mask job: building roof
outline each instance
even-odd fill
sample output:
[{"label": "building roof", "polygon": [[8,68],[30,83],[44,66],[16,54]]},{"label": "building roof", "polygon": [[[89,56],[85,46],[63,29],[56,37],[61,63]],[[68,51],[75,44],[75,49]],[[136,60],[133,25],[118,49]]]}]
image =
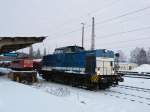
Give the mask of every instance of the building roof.
[{"label": "building roof", "polygon": [[43,41],[46,37],[47,36],[42,36],[40,37],[0,37],[0,53],[10,52],[15,51],[20,49],[25,48],[31,45],[36,43],[43,42]]}]

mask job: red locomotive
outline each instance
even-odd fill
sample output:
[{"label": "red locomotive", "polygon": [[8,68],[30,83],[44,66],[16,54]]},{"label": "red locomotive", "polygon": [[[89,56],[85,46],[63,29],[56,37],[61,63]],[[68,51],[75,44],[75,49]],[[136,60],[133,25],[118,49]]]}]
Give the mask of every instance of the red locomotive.
[{"label": "red locomotive", "polygon": [[20,59],[15,61],[14,61],[10,64],[10,68],[12,68],[14,70],[33,70],[33,60],[31,59]]},{"label": "red locomotive", "polygon": [[25,83],[29,84],[27,83],[33,83],[37,81],[37,73],[38,72],[34,71],[34,66],[33,68],[34,61],[31,59],[20,59],[15,61],[14,61],[10,64],[10,68],[14,70],[15,71],[13,71],[7,76],[10,78],[15,81]]}]

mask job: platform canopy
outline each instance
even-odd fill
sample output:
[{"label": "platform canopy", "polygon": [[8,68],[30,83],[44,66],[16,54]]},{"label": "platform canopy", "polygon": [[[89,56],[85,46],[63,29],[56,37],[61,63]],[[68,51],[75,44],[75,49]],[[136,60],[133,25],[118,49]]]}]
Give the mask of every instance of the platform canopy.
[{"label": "platform canopy", "polygon": [[17,50],[31,46],[31,45],[36,43],[43,42],[43,41],[46,37],[47,36],[42,36],[40,37],[0,37],[0,53],[3,53],[15,51]]}]

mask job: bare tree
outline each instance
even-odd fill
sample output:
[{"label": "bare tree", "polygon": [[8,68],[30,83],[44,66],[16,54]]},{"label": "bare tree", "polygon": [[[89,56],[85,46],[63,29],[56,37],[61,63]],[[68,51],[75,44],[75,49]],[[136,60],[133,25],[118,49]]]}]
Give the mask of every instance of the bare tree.
[{"label": "bare tree", "polygon": [[136,47],[135,49],[131,51],[130,56],[130,62],[137,63],[138,53],[139,55],[140,49],[141,48]]},{"label": "bare tree", "polygon": [[40,49],[38,48],[36,53],[36,57],[34,58],[41,58],[42,57],[41,54]]},{"label": "bare tree", "polygon": [[138,63],[139,65],[144,64],[148,63],[147,62],[147,57],[146,52],[143,47],[142,49],[141,47],[141,49],[138,55]]},{"label": "bare tree", "polygon": [[43,55],[44,57],[47,53],[46,52],[46,48],[44,48],[44,52]]},{"label": "bare tree", "polygon": [[31,45],[29,48],[29,57],[32,58],[34,57],[34,53],[33,48]]},{"label": "bare tree", "polygon": [[147,52],[147,63],[150,64],[150,47]]},{"label": "bare tree", "polygon": [[130,60],[131,62],[136,63],[140,65],[142,64],[146,64],[147,62],[147,55],[145,50],[143,49],[145,48],[136,48],[132,51],[131,52],[130,57],[131,55]]}]

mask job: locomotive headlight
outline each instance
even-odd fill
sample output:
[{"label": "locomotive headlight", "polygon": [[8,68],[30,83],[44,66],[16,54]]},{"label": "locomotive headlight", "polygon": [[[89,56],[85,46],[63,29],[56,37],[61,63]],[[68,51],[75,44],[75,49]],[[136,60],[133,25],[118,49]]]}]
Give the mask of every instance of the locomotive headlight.
[{"label": "locomotive headlight", "polygon": [[112,74],[113,75],[115,75],[115,71],[113,69]]},{"label": "locomotive headlight", "polygon": [[97,71],[97,75],[100,75],[100,72]]},{"label": "locomotive headlight", "polygon": [[100,68],[98,68],[96,73],[98,74],[96,75],[100,75]]}]

